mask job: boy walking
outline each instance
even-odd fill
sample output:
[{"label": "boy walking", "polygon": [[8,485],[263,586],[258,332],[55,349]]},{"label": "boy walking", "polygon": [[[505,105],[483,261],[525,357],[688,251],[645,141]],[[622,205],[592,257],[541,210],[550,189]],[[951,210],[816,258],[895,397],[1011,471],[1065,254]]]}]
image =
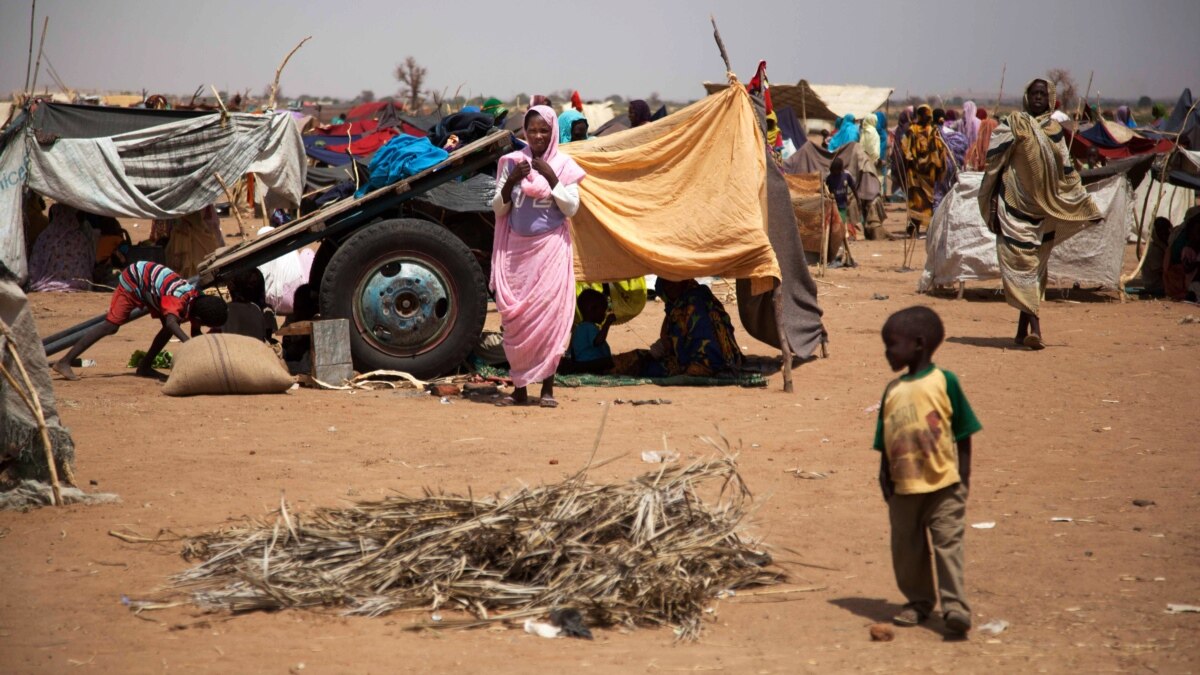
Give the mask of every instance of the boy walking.
[{"label": "boy walking", "polygon": [[[965,512],[971,462],[971,436],[982,429],[953,373],[935,367],[931,358],[944,338],[944,328],[939,316],[930,308],[915,306],[890,315],[882,330],[887,362],[894,372],[907,367],[907,373],[892,381],[885,390],[880,408],[873,448],[881,452],[879,482],[889,510],[893,564],[897,584],[907,601],[903,610],[893,619],[898,626],[914,626],[927,620],[939,598],[946,630],[953,636],[964,637],[972,625],[963,582],[963,541]],[[936,590],[930,560],[929,541],[937,573]]]},{"label": "boy walking", "polygon": [[139,376],[164,379],[151,365],[173,335],[184,343],[190,338],[179,325],[184,321],[191,321],[191,337],[199,335],[201,326],[221,327],[227,319],[227,304],[219,297],[201,294],[196,288],[166,266],[154,262],[141,261],[128,266],[121,274],[104,320],[84,334],[66,355],[53,365],[53,369],[69,381],[79,379],[71,369],[72,361],[102,338],[115,334],[121,325],[129,322],[134,310],[145,309],[155,318],[160,319],[162,326],[136,371]]}]

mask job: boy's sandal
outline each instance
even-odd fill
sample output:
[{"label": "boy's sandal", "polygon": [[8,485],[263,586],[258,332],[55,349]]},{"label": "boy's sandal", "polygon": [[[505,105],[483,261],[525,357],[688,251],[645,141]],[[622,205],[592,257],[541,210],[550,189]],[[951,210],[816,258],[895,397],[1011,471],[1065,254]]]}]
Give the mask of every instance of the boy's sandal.
[{"label": "boy's sandal", "polygon": [[971,622],[969,616],[961,612],[955,611],[945,612],[944,621],[947,631],[953,635],[958,636],[964,636],[971,630]]},{"label": "boy's sandal", "polygon": [[1029,349],[1035,351],[1044,349],[1045,345],[1040,335],[1031,333],[1024,338],[1023,345]]},{"label": "boy's sandal", "polygon": [[904,609],[892,619],[894,624],[898,626],[916,626],[922,623],[927,619],[927,615],[922,615],[916,608],[908,607]]},{"label": "boy's sandal", "polygon": [[543,408],[557,408],[559,404],[555,398],[551,397],[544,397],[540,397],[539,406]]}]

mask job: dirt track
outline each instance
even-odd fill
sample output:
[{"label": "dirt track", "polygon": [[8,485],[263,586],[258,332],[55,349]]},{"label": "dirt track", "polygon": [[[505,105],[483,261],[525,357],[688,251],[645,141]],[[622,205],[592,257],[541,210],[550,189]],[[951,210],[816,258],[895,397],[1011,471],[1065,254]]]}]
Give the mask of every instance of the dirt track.
[{"label": "dirt track", "polygon": [[[0,515],[0,672],[30,672],[550,672],[1024,671],[1195,671],[1200,665],[1200,614],[1168,615],[1167,603],[1200,604],[1200,498],[1195,418],[1200,405],[1200,325],[1179,323],[1195,306],[1155,302],[1118,303],[1113,294],[1052,293],[1043,318],[1050,349],[1034,354],[1011,346],[1014,313],[989,286],[969,289],[966,301],[916,295],[917,272],[899,273],[900,242],[863,242],[855,249],[861,268],[830,271],[821,286],[832,355],[796,369],[797,394],[784,395],[777,374],[766,389],[562,389],[559,410],[513,409],[393,393],[296,391],[281,396],[172,399],[122,367],[131,352],[148,344],[156,326],[143,320],[85,354],[99,362],[76,382],[55,382],[60,409],[78,444],[78,475],[85,489],[119,493],[122,504]],[[185,566],[175,546],[158,549],[121,543],[108,530],[197,532],[275,509],[283,492],[296,510],[434,487],[478,493],[560,478],[585,462],[605,400],[669,397],[671,406],[613,407],[599,454],[624,456],[595,473],[595,480],[623,480],[646,471],[638,452],[661,446],[663,433],[684,458],[706,451],[697,437],[719,430],[741,447],[741,469],[760,504],[754,528],[788,565],[795,586],[825,587],[815,592],[725,600],[699,643],[676,646],[668,630],[599,631],[596,642],[546,641],[513,628],[432,634],[409,634],[410,613],[369,620],[298,611],[230,617],[180,607],[137,618],[120,602],[121,595],[142,597]],[[939,621],[900,632],[892,643],[870,643],[866,626],[889,618],[901,600],[891,575],[885,507],[876,487],[872,407],[890,378],[877,330],[890,312],[916,303],[931,304],[946,321],[948,336],[935,361],[958,374],[985,428],[977,438],[968,522],[996,521],[994,530],[967,530],[967,585],[977,624],[1005,618],[1012,626],[995,639],[974,635],[968,643],[943,643]],[[104,311],[106,294],[42,295],[32,296],[43,335]],[[615,351],[648,345],[661,319],[661,305],[651,306],[634,323],[612,329]],[[826,473],[823,480],[801,480],[786,471],[798,468]],[[773,355],[746,335],[741,342],[751,354]],[[1151,499],[1156,505],[1137,508],[1132,499]]]}]

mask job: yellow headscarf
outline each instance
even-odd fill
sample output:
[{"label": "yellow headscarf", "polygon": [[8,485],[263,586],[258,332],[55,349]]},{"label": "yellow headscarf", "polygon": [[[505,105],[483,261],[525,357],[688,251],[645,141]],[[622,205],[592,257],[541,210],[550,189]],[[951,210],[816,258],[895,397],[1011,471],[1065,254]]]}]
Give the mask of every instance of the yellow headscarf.
[{"label": "yellow headscarf", "polygon": [[767,141],[769,146],[773,148],[776,146],[779,140],[780,131],[778,123],[778,119],[776,113],[773,111],[765,115],[768,122],[767,127]]}]

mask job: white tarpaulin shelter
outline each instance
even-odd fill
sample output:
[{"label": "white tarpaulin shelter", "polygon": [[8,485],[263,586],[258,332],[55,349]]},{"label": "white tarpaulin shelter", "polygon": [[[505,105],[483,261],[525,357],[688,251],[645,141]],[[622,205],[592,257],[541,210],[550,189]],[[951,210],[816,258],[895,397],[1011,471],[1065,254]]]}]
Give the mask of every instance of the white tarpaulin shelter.
[{"label": "white tarpaulin shelter", "polygon": [[[1135,218],[1129,230],[1129,241],[1136,240],[1138,223],[1142,223],[1143,233],[1143,241],[1147,241],[1155,217],[1166,217],[1174,225],[1181,223],[1187,210],[1195,205],[1195,191],[1190,188],[1169,184],[1161,185],[1152,171],[1147,173],[1132,195]],[[1159,205],[1158,211],[1154,211],[1156,201]],[[1143,220],[1143,207],[1147,214]],[[1160,200],[1159,196],[1160,185],[1162,189]]]},{"label": "white tarpaulin shelter", "polygon": [[22,193],[25,186],[44,196],[96,215],[156,219],[174,218],[195,212],[225,197],[216,174],[229,185],[247,173],[255,173],[266,188],[267,208],[286,205],[298,206],[303,190],[306,161],[302,139],[289,113],[267,115],[167,112],[71,105],[42,104],[6,130],[0,142],[0,260],[22,280],[28,273],[22,221]]},{"label": "white tarpaulin shelter", "polygon": [[864,86],[865,85],[825,85],[813,84],[809,87],[825,104],[835,115],[842,116],[849,114],[853,115],[857,119],[861,119],[871,115],[877,110],[884,106],[893,91],[889,88]]},{"label": "white tarpaulin shelter", "polygon": [[[951,286],[964,281],[987,281],[1001,279],[995,236],[984,224],[977,200],[983,172],[962,172],[952,190],[943,200],[934,214],[927,236],[925,269],[918,286],[919,292],[926,292],[940,286]],[[1087,228],[1057,245],[1051,255],[1048,270],[1051,285],[1069,285],[1077,282],[1084,286],[1100,286],[1111,289],[1119,288],[1126,236],[1133,224],[1132,194],[1127,179],[1121,174],[1085,186],[1104,216],[1101,223]]]},{"label": "white tarpaulin shelter", "polygon": [[[803,79],[794,85],[772,83],[770,89],[773,106],[777,109],[790,106],[798,118],[831,122],[849,113],[857,119],[865,118],[884,106],[892,92],[891,88],[860,85],[812,85]],[[729,84],[705,82],[704,86],[710,95],[726,88]]]},{"label": "white tarpaulin shelter", "polygon": [[[613,107],[613,103],[608,101],[597,103],[584,103],[582,114],[587,118],[588,122],[589,133],[594,134],[597,129],[614,118],[615,114]],[[565,112],[573,107],[569,102],[560,106],[559,113]]]}]

